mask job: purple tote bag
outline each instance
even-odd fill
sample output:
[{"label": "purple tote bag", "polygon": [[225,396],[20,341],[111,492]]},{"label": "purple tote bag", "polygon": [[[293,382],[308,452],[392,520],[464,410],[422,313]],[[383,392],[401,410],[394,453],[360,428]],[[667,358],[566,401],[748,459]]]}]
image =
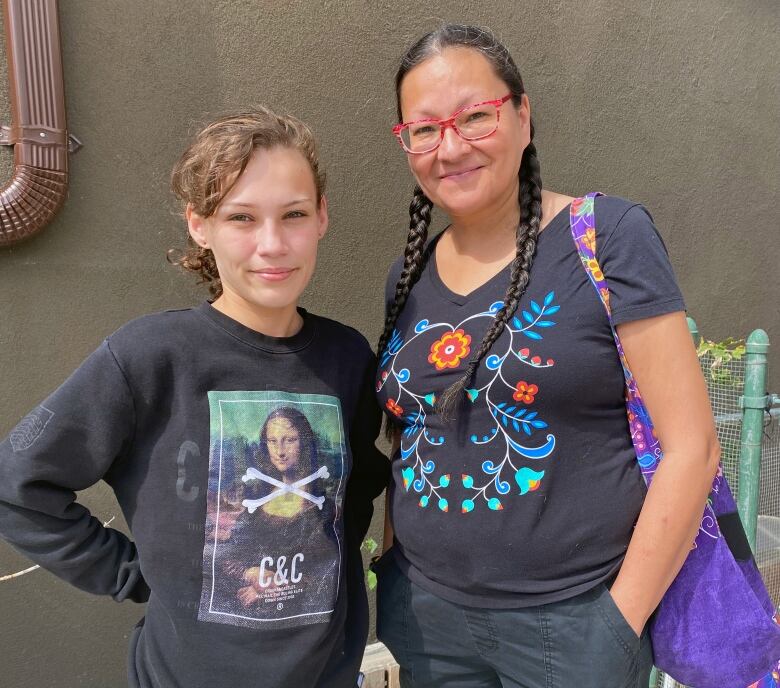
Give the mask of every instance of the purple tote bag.
[{"label": "purple tote bag", "polygon": [[[692,688],[780,688],[780,623],[754,560],[729,487],[719,467],[694,544],[682,568],[661,601],[650,627],[656,667]],[[592,193],[571,203],[570,217],[572,236],[587,273],[605,307],[623,368],[626,382],[626,404],[631,435],[641,472],[648,487],[663,456],[650,419],[628,365],[611,317],[608,285],[596,259],[594,201],[598,193]]]}]

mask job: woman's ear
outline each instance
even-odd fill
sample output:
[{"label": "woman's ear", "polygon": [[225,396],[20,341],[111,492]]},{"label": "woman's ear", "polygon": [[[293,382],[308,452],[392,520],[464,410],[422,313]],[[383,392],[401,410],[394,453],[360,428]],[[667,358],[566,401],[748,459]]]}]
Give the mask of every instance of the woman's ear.
[{"label": "woman's ear", "polygon": [[206,224],[206,219],[195,212],[191,204],[188,203],[185,209],[185,216],[187,223],[189,233],[195,243],[203,248],[209,248],[208,235]]},{"label": "woman's ear", "polygon": [[319,224],[318,231],[318,238],[322,239],[326,233],[329,222],[327,204],[327,198],[323,195],[320,200],[319,206],[317,212]]}]

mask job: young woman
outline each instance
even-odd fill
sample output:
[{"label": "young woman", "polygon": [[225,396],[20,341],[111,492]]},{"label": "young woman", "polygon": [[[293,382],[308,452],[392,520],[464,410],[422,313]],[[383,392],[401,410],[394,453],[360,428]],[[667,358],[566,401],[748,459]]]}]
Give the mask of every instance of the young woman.
[{"label": "young woman", "polygon": [[[263,108],[220,118],[200,131],[173,171],[173,189],[185,208],[190,245],[178,262],[208,283],[214,300],[194,308],[153,314],[131,322],[109,337],[64,384],[27,417],[0,446],[0,533],[21,552],[81,589],[123,600],[148,601],[145,618],[132,634],[128,674],[131,687],[190,688],[200,686],[339,687],[355,685],[367,632],[367,611],[359,546],[371,516],[371,500],[385,486],[386,462],[373,446],[380,420],[373,398],[374,357],[365,339],[354,330],[298,308],[298,301],[314,270],[318,245],[328,226],[323,176],[311,130],[297,120]],[[102,525],[74,500],[74,492],[103,479],[113,487],[134,539]],[[277,466],[299,457],[305,439],[289,420],[305,418],[310,442],[320,444],[319,458],[300,475],[257,465],[258,428],[265,426],[262,449]],[[244,524],[237,553],[235,530],[240,520],[274,511],[292,495],[309,504],[307,519],[257,518]],[[251,563],[237,575],[230,563],[240,556]],[[279,438],[285,443],[287,457],[269,448]]]},{"label": "young woman", "polygon": [[[569,227],[571,197],[543,189],[529,102],[517,67],[504,46],[487,30],[450,24],[423,37],[404,55],[396,79],[399,124],[394,128],[417,184],[410,208],[410,231],[404,256],[392,267],[387,285],[387,318],[379,346],[378,397],[396,431],[390,509],[395,545],[378,563],[378,634],[401,663],[402,687],[646,687],[653,659],[646,623],[689,552],[718,463],[719,452],[706,391],[684,317],[684,305],[664,247],[647,211],[637,204],[607,196],[595,198],[595,251],[609,284],[612,315],[666,456],[646,494],[626,418],[623,374],[606,313],[580,259]],[[429,242],[428,225],[434,206],[448,214],[450,225]]]}]

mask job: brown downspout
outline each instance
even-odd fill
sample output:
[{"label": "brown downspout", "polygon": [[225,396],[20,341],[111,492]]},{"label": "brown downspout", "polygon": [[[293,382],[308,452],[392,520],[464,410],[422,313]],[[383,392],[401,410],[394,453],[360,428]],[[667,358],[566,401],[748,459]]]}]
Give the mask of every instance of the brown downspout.
[{"label": "brown downspout", "polygon": [[57,0],[3,0],[11,107],[11,126],[0,129],[0,143],[14,146],[14,175],[0,191],[0,247],[10,245],[33,236],[46,226],[62,206],[67,194],[69,137],[66,128],[63,73],[57,7]]}]

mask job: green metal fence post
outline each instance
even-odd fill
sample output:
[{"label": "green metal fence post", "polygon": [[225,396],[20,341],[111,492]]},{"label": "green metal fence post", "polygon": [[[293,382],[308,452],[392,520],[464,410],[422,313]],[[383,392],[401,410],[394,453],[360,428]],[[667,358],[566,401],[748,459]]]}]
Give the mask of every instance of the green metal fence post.
[{"label": "green metal fence post", "polygon": [[656,688],[658,681],[658,671],[656,667],[653,667],[651,671],[649,683],[649,688]]},{"label": "green metal fence post", "polygon": [[693,339],[695,347],[699,345],[700,337],[697,325],[694,319],[690,317],[687,317],[687,322],[689,331]]},{"label": "green metal fence post", "polygon": [[770,340],[765,330],[757,329],[750,334],[746,343],[744,395],[740,399],[743,415],[740,442],[738,508],[751,548],[755,551],[755,543],[759,494],[761,454],[764,414],[767,407],[766,381],[767,355]]}]

